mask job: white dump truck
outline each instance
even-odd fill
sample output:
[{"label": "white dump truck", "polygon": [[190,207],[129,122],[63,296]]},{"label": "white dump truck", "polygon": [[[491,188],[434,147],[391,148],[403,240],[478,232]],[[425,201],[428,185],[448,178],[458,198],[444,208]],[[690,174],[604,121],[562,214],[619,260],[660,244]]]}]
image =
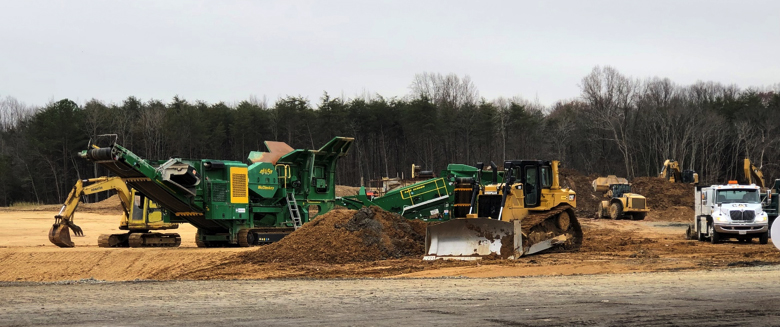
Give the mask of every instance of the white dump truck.
[{"label": "white dump truck", "polygon": [[707,187],[697,186],[695,192],[695,215],[694,222],[689,227],[687,234],[688,238],[703,241],[707,239],[714,243],[731,238],[735,238],[741,242],[751,242],[756,236],[761,244],[768,244],[768,218],[767,213],[763,211],[760,199],[760,188],[754,184],[748,185],[738,185],[735,180],[726,185],[714,185]]}]

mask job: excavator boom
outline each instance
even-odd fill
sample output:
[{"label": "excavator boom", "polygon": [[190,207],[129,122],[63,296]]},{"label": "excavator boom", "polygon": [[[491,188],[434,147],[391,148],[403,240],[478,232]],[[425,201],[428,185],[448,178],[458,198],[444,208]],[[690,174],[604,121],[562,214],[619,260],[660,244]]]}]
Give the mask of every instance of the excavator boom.
[{"label": "excavator boom", "polygon": [[118,177],[99,177],[90,179],[78,180],[69,194],[59,213],[55,217],[55,222],[49,232],[49,241],[60,247],[74,247],[75,243],[70,239],[70,230],[73,230],[75,236],[79,237],[84,236],[82,229],[73,222],[74,214],[79,203],[82,195],[87,195],[105,191],[114,190],[118,192],[126,218],[129,214],[129,210],[131,203],[130,192],[124,181]]}]

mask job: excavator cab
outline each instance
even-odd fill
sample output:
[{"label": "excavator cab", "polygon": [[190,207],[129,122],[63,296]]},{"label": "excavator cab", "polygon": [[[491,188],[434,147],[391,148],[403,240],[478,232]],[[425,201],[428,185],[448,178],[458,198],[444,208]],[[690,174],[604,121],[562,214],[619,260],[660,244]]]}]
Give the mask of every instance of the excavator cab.
[{"label": "excavator cab", "polygon": [[488,256],[497,256],[503,258],[517,258],[521,256],[554,249],[568,251],[578,250],[582,241],[582,229],[572,210],[576,205],[576,196],[574,191],[559,187],[558,161],[520,160],[504,162],[504,183],[481,185],[478,179],[473,182],[475,195],[471,197],[470,210],[466,218],[459,218],[428,227],[426,237],[426,254],[423,260],[448,259],[473,260]]}]

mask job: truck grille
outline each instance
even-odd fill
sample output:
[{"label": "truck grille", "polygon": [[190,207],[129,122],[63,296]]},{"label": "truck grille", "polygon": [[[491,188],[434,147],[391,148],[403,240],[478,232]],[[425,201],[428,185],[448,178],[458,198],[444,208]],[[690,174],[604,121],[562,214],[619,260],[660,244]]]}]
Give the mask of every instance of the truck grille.
[{"label": "truck grille", "polygon": [[730,211],[730,216],[731,220],[740,221],[750,221],[754,220],[755,216],[755,211],[751,210],[743,211],[733,210],[735,211]]},{"label": "truck grille", "polygon": [[632,200],[632,208],[639,209],[645,209],[646,202],[645,199],[635,198],[633,199]]}]

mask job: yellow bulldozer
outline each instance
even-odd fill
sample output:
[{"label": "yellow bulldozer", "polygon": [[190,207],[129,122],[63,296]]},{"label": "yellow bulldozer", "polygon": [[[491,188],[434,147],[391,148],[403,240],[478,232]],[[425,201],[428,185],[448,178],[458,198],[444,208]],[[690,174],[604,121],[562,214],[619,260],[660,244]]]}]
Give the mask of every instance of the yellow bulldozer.
[{"label": "yellow bulldozer", "polygon": [[[443,223],[429,226],[426,235],[426,251],[423,260],[448,259],[472,260],[490,256],[513,259],[543,251],[577,251],[581,246],[583,237],[582,230],[573,210],[576,206],[576,195],[574,191],[560,186],[558,171],[559,161],[520,160],[504,162],[503,182],[481,185],[478,177],[471,182],[472,196],[456,196],[456,205],[463,204],[458,202],[470,199],[468,214],[464,217],[453,219]],[[483,164],[478,164],[477,169],[482,170]]]},{"label": "yellow bulldozer", "polygon": [[698,184],[698,175],[695,171],[691,170],[681,170],[679,162],[673,159],[667,159],[663,164],[661,171],[658,176],[667,180],[673,183],[687,183]]},{"label": "yellow bulldozer", "polygon": [[609,218],[617,220],[625,217],[629,217],[634,220],[643,220],[649,211],[645,197],[636,193],[632,193],[631,186],[625,178],[617,177],[613,174],[606,177],[599,177],[592,182],[592,186],[595,192],[603,194],[607,199],[600,202],[596,212],[596,218]]},{"label": "yellow bulldozer", "polygon": [[124,213],[120,221],[119,230],[128,230],[128,233],[110,234],[99,235],[98,246],[103,247],[143,247],[152,246],[175,247],[180,245],[181,241],[180,235],[176,233],[167,233],[149,232],[155,230],[177,229],[179,224],[166,223],[163,217],[163,209],[157,206],[157,204],[134,190],[129,189],[125,181],[118,177],[99,177],[85,180],[78,180],[69,194],[59,213],[55,217],[55,222],[50,230],[48,235],[50,242],[60,247],[74,247],[75,245],[70,236],[71,228],[75,236],[83,236],[83,230],[74,223],[74,215],[82,196],[107,191],[116,191],[120,199]]}]

